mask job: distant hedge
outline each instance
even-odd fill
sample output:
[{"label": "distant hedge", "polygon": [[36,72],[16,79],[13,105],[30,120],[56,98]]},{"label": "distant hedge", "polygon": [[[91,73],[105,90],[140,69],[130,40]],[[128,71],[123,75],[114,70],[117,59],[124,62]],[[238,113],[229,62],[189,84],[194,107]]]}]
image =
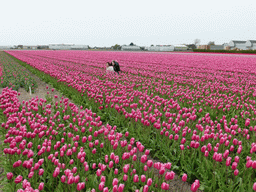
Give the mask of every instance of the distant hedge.
[{"label": "distant hedge", "polygon": [[211,50],[199,49],[195,49],[192,51],[197,52],[205,52],[220,53],[245,53],[252,54],[256,54],[256,50],[242,50],[238,51],[234,50]]}]

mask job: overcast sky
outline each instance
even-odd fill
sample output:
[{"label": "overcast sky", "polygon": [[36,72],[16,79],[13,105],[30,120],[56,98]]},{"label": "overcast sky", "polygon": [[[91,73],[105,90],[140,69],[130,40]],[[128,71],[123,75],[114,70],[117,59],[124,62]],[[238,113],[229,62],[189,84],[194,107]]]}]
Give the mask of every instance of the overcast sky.
[{"label": "overcast sky", "polygon": [[83,44],[93,46],[111,46],[115,44],[128,44],[132,42],[137,45],[146,46],[160,44],[188,44],[193,43],[196,38],[200,39],[202,44],[206,44],[210,41],[215,41],[216,44],[228,43],[231,40],[256,40],[256,0],[250,0],[152,0],[75,0],[71,1],[63,0],[46,0],[42,1],[32,0],[1,0],[0,6],[0,45],[35,45],[55,43],[64,43]]}]

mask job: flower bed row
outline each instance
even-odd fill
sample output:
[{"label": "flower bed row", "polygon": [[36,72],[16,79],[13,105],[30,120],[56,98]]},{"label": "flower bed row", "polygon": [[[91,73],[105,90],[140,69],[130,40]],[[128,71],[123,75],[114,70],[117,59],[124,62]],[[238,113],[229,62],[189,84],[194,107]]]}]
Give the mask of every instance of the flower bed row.
[{"label": "flower bed row", "polygon": [[14,90],[19,90],[19,88],[24,88],[28,93],[31,87],[31,92],[34,93],[34,92],[37,87],[37,83],[26,71],[27,69],[23,67],[16,62],[7,54],[3,52],[0,52],[0,56],[1,60],[0,59],[0,64],[2,68],[0,75],[1,79],[0,80],[0,86],[1,88],[10,87]]}]

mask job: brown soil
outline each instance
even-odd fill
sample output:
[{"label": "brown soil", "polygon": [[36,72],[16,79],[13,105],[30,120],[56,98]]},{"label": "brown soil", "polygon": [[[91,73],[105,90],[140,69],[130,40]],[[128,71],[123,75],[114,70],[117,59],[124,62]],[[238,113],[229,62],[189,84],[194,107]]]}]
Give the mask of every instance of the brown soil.
[{"label": "brown soil", "polygon": [[[51,91],[53,87],[50,85],[42,81],[36,76],[29,71],[27,71],[31,76],[33,78],[37,81],[38,87],[35,91],[35,93],[30,95],[30,93],[25,91],[23,88],[20,88],[18,92],[20,93],[20,96],[18,96],[20,102],[25,101],[29,101],[29,100],[38,96],[38,98],[46,98],[44,97],[48,94],[46,93],[49,92],[48,96],[54,97],[54,95],[58,95],[58,98],[54,100],[57,101],[59,101],[62,96],[61,93],[55,90],[53,92]],[[168,191],[175,192],[190,192],[191,190],[190,191],[191,184],[184,182],[176,175],[175,174],[175,178],[171,181],[167,183],[170,185],[170,190]],[[3,174],[4,169],[0,167],[0,181],[6,176],[4,175]],[[155,162],[159,162],[157,160],[150,158],[155,164]],[[138,158],[140,158],[142,154],[140,153],[138,153]],[[4,192],[1,189],[3,186],[0,185],[0,192]],[[157,170],[154,170],[155,174],[158,175],[158,174]],[[3,88],[0,88],[0,93],[2,93]],[[48,86],[49,87],[47,91],[46,86]],[[0,141],[0,145],[2,145],[1,139]],[[1,157],[2,153],[0,150],[0,155]],[[199,189],[197,192],[201,192]],[[150,168],[153,169],[155,168]]]},{"label": "brown soil", "polygon": [[[191,192],[190,187],[191,189],[191,184],[190,184],[187,182],[183,182],[181,178],[177,175],[175,173],[175,176],[173,180],[166,182],[169,184],[170,188],[169,192]],[[149,170],[150,171],[154,170],[155,177],[156,176],[158,176],[158,170],[154,168],[153,169],[153,165]],[[159,162],[163,163],[164,162],[159,161],[148,156],[148,160],[152,160],[154,164],[155,163]],[[144,153],[137,151],[137,159],[140,159],[143,154],[144,156]],[[198,192],[202,192],[204,191],[198,190],[196,191]],[[168,171],[172,171],[170,170],[172,169],[168,170]],[[165,171],[167,172],[167,170]]]}]

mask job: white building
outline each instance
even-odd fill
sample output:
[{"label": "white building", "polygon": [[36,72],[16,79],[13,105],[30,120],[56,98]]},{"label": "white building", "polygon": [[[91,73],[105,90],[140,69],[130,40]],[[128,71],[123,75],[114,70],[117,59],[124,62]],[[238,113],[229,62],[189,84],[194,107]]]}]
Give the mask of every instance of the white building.
[{"label": "white building", "polygon": [[140,51],[141,50],[139,46],[133,45],[134,46],[126,45],[122,45],[121,48],[122,51]]},{"label": "white building", "polygon": [[185,45],[174,45],[174,51],[184,51],[188,50],[188,47]]},{"label": "white building", "polygon": [[73,44],[49,44],[49,49],[56,50],[71,50],[71,47],[75,45]]},{"label": "white building", "polygon": [[242,50],[247,50],[246,45],[246,41],[242,41],[232,40],[229,42],[229,46],[231,50],[234,50],[236,48]]},{"label": "white building", "polygon": [[12,46],[0,46],[0,50],[8,50],[12,48]]},{"label": "white building", "polygon": [[149,51],[154,51],[159,52],[157,51],[162,52],[174,51],[174,46],[172,45],[155,45],[157,46],[153,46],[147,47],[148,52]]},{"label": "white building", "polygon": [[89,46],[87,45],[72,45],[71,48],[71,50],[84,50],[89,48]]},{"label": "white building", "polygon": [[227,50],[229,47],[229,43],[224,43],[223,46],[224,46],[224,50]]},{"label": "white building", "polygon": [[224,44],[222,45],[210,45],[210,50],[224,50]]},{"label": "white building", "polygon": [[23,49],[34,50],[38,49],[37,48],[37,45],[23,45]]},{"label": "white building", "polygon": [[246,41],[245,46],[246,44],[246,48],[252,50],[256,50],[256,40],[250,40]]}]

